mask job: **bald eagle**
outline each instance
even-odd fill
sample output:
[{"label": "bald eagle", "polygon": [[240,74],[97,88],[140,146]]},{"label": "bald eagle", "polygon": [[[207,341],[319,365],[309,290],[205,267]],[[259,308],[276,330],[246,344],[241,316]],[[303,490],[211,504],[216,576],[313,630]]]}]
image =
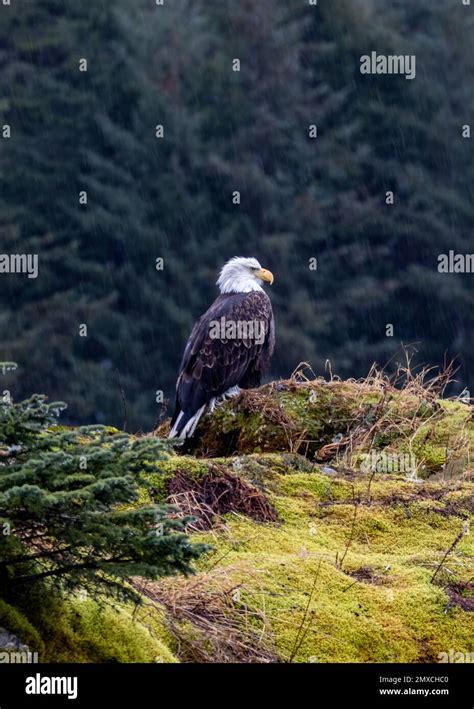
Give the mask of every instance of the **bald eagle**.
[{"label": "bald eagle", "polygon": [[177,381],[175,408],[171,423],[170,437],[184,439],[192,436],[200,419],[208,407],[212,411],[218,402],[240,394],[240,388],[246,389],[260,386],[262,374],[269,364],[274,348],[274,318],[270,299],[262,288],[263,282],[273,283],[273,276],[271,272],[263,268],[255,258],[234,257],[221,268],[217,283],[220,293],[214,302],[195,324],[185,348]]}]

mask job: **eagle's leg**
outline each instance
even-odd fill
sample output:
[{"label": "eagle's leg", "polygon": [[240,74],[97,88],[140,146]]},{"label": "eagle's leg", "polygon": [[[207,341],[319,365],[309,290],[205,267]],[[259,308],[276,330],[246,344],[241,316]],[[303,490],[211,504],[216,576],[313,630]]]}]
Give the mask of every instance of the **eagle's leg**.
[{"label": "eagle's leg", "polygon": [[240,386],[236,385],[227,390],[223,395],[224,400],[231,399],[229,398],[234,398],[240,395],[241,391]]},{"label": "eagle's leg", "polygon": [[220,406],[225,403],[229,400],[236,397],[240,395],[241,391],[240,387],[237,385],[230,388],[220,396],[213,399],[210,403],[210,411],[212,412],[216,406]]}]

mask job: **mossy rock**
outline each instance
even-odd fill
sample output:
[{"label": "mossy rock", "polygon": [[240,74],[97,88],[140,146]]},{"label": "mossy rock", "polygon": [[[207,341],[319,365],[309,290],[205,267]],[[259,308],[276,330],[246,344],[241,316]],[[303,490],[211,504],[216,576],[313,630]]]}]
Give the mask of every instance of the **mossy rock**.
[{"label": "mossy rock", "polygon": [[359,468],[368,452],[376,450],[392,457],[409,455],[413,461],[413,473],[422,477],[445,472],[449,477],[461,474],[470,469],[474,448],[474,423],[471,406],[459,401],[440,400],[418,393],[382,386],[378,383],[316,379],[303,382],[289,380],[273,382],[258,389],[243,391],[240,396],[218,407],[202,419],[194,437],[176,450],[200,458],[216,458],[266,453],[286,453],[302,455],[312,462],[328,462],[354,469]]},{"label": "mossy rock", "polygon": [[220,407],[203,419],[197,431],[195,453],[213,457],[244,453],[283,452],[300,453],[311,458],[317,450],[336,436],[345,434],[357,408],[357,402],[342,394],[343,383],[332,384],[320,379],[314,382],[302,383],[290,381],[274,382],[257,390],[243,391],[238,398]]}]

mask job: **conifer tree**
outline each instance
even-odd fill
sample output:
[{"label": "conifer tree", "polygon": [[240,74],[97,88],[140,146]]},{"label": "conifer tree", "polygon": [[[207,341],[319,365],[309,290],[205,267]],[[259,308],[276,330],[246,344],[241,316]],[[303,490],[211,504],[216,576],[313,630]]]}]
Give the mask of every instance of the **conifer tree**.
[{"label": "conifer tree", "polygon": [[160,439],[136,438],[99,426],[72,428],[58,426],[57,416],[66,406],[61,403],[48,403],[44,396],[35,395],[17,404],[4,398],[0,404],[0,585],[3,599],[10,600],[27,585],[47,579],[55,591],[83,588],[93,596],[104,592],[134,596],[127,579],[136,575],[153,578],[171,574],[191,572],[191,563],[205,550],[203,545],[191,543],[183,530],[189,518],[177,516],[168,505],[138,504],[138,480],[155,471],[165,449]]}]

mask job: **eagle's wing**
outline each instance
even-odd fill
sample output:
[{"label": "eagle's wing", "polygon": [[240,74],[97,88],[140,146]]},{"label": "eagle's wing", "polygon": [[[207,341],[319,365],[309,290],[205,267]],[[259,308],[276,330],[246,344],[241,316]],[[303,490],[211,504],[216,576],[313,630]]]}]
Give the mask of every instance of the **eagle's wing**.
[{"label": "eagle's wing", "polygon": [[[246,386],[257,386],[262,372],[270,359],[274,344],[274,335],[273,314],[270,300],[264,291],[253,291],[249,293],[222,294],[217,298],[207,312],[196,322],[186,346],[177,383],[176,404],[172,425],[181,411],[188,415],[192,415],[213,398],[219,396],[232,387],[240,383]],[[263,323],[265,335],[262,342],[257,343],[255,339],[215,339],[210,336],[210,329],[212,321],[219,321],[223,316],[227,322],[259,321]]]}]

